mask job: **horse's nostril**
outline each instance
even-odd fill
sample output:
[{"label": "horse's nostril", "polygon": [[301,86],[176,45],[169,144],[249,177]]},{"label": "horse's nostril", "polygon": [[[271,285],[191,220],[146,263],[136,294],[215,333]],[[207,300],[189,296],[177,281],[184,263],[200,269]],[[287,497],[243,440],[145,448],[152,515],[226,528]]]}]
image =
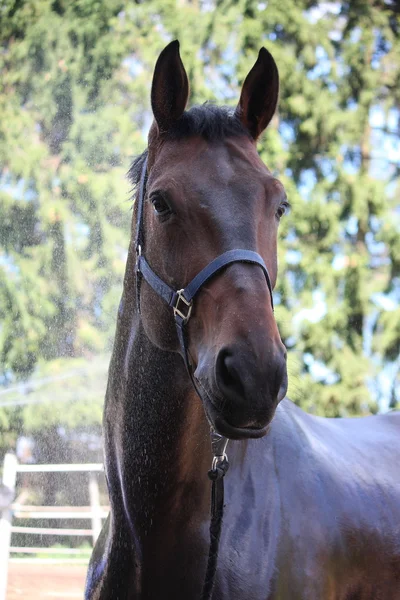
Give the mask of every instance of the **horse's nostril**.
[{"label": "horse's nostril", "polygon": [[220,390],[225,397],[233,395],[241,397],[244,397],[244,387],[239,373],[235,365],[235,360],[232,353],[229,349],[221,349],[218,355],[216,363],[216,377],[218,386]]}]

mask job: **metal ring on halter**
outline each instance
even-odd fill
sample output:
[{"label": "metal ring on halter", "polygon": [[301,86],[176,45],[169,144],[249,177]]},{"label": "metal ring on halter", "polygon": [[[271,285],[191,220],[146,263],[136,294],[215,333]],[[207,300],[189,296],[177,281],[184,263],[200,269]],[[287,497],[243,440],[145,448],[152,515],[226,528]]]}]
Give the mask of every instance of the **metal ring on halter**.
[{"label": "metal ring on halter", "polygon": [[226,455],[225,451],[223,455],[214,456],[212,462],[211,470],[213,471],[217,468],[219,464],[223,463],[223,462],[228,460],[227,453]]},{"label": "metal ring on halter", "polygon": [[218,465],[228,460],[226,452],[227,445],[229,440],[223,436],[211,429],[210,436],[211,434],[211,441],[213,456],[211,470],[214,471]]}]

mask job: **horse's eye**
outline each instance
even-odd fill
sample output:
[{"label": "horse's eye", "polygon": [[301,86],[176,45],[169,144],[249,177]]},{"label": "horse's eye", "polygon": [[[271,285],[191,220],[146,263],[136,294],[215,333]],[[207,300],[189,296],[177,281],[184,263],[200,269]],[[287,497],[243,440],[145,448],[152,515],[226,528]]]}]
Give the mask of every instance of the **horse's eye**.
[{"label": "horse's eye", "polygon": [[289,211],[290,207],[290,206],[289,202],[285,201],[279,207],[276,213],[276,217],[279,219]]},{"label": "horse's eye", "polygon": [[150,199],[154,210],[156,214],[161,216],[165,216],[171,212],[170,208],[168,204],[164,198],[160,195],[159,194],[152,196]]}]

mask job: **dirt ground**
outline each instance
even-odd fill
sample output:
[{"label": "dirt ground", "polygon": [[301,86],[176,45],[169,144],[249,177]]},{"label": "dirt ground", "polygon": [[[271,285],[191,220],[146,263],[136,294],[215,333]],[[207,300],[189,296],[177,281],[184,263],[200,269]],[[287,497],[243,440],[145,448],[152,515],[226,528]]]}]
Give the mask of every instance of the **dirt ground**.
[{"label": "dirt ground", "polygon": [[56,599],[63,600],[83,599],[84,585],[86,575],[87,567],[74,565],[62,566],[58,565],[14,564],[9,564],[7,596],[7,600],[52,600]]}]

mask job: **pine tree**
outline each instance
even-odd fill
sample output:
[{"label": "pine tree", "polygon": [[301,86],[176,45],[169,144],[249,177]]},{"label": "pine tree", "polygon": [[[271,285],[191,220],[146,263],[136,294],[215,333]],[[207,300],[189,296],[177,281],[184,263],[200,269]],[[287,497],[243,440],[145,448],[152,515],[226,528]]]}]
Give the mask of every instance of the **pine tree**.
[{"label": "pine tree", "polygon": [[[382,400],[380,371],[386,364],[386,377],[392,377],[393,395],[399,399],[395,367],[390,374],[387,361],[399,362],[398,311],[395,307],[399,297],[398,257],[400,224],[397,207],[399,165],[373,147],[376,138],[371,124],[375,112],[385,116],[382,143],[386,144],[389,125],[399,114],[399,12],[388,3],[353,2],[329,4],[303,1],[296,4],[274,0],[264,3],[251,0],[236,2],[221,0],[215,4],[219,15],[214,17],[210,37],[213,41],[212,53],[221,63],[228,50],[235,59],[236,85],[242,81],[259,46],[264,43],[273,54],[279,66],[281,81],[281,95],[278,118],[259,144],[261,156],[284,183],[293,205],[292,216],[283,224],[276,313],[285,342],[289,348],[290,396],[309,411],[327,415],[364,414],[377,409],[376,400]],[[227,100],[232,96],[232,80],[229,71],[225,77]],[[399,137],[393,126],[390,135]]]},{"label": "pine tree", "polygon": [[[102,349],[106,340],[111,338],[114,318],[109,314],[110,294],[116,300],[124,265],[126,242],[130,219],[127,189],[122,186],[129,155],[135,150],[134,126],[122,107],[113,106],[113,96],[125,73],[121,63],[127,53],[121,36],[117,35],[122,4],[118,2],[33,2],[3,3],[0,31],[1,52],[0,110],[3,117],[0,124],[0,157],[1,265],[2,279],[0,315],[5,324],[1,327],[0,352],[3,374],[25,376],[31,372],[38,358],[77,355]],[[116,74],[111,87],[111,76]]]}]

